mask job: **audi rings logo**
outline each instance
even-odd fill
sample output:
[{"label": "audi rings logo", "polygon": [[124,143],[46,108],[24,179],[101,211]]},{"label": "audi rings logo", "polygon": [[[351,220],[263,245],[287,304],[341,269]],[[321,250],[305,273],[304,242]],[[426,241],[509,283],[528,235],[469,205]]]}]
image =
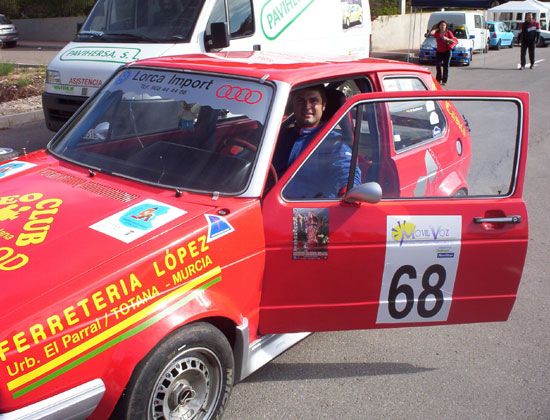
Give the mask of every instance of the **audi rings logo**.
[{"label": "audi rings logo", "polygon": [[217,89],[216,94],[217,98],[228,99],[226,100],[241,102],[252,105],[256,104],[262,100],[263,96],[262,91],[254,90],[247,88],[225,84]]}]

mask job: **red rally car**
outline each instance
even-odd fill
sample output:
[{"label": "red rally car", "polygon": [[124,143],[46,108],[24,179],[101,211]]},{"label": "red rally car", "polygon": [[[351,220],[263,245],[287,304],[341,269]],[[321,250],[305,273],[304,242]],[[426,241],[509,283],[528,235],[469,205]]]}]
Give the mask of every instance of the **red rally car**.
[{"label": "red rally car", "polygon": [[[375,59],[293,57],[255,52],[165,57],[137,62],[120,69],[55,136],[46,149],[0,163],[0,405],[0,418],[127,418],[136,419],[211,418],[222,414],[232,386],[312,332],[506,321],[513,307],[525,259],[528,239],[527,212],[522,197],[528,134],[528,98],[526,93],[440,91],[429,72],[415,65]],[[322,84],[326,91],[322,125],[296,160],[284,168],[274,162],[285,161],[280,133],[295,123],[288,100],[298,89]],[[344,186],[335,182],[335,168],[345,175]],[[342,152],[338,156],[328,153],[336,143]]]}]

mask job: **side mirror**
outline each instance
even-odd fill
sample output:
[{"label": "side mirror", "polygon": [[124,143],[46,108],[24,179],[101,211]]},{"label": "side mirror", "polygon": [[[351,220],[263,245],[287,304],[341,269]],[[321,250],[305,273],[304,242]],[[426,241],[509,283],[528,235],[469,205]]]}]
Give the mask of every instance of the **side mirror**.
[{"label": "side mirror", "polygon": [[208,51],[221,49],[229,46],[230,42],[229,27],[227,22],[213,22],[210,26],[210,35],[206,37],[205,42],[205,46]]},{"label": "side mirror", "polygon": [[362,202],[375,203],[379,202],[382,196],[382,189],[379,183],[375,182],[368,182],[356,186],[346,193],[344,197],[344,201],[348,203],[358,202]]},{"label": "side mirror", "polygon": [[471,35],[470,34],[469,39],[475,39],[475,35]]}]

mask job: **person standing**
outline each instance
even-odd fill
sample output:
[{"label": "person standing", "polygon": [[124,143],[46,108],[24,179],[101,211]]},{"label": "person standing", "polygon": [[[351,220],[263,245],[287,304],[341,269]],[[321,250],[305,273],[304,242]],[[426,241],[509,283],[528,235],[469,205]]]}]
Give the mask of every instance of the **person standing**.
[{"label": "person standing", "polygon": [[532,13],[525,13],[525,21],[522,23],[521,30],[518,35],[518,38],[521,44],[520,66],[519,70],[524,70],[526,63],[526,52],[529,51],[530,69],[534,69],[535,59],[535,48],[540,36],[540,24],[533,19]]},{"label": "person standing", "polygon": [[436,80],[442,85],[446,85],[448,78],[448,70],[451,58],[451,51],[458,42],[452,31],[448,30],[448,25],[446,21],[442,20],[430,30],[430,35],[434,37],[436,41]]}]

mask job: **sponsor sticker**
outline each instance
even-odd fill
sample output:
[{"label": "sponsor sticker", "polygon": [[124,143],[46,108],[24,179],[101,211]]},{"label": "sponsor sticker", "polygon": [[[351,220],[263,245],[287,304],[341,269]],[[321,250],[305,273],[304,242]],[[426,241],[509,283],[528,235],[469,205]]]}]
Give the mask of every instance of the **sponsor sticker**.
[{"label": "sponsor sticker", "polygon": [[60,61],[100,61],[105,62],[126,63],[138,59],[142,49],[136,48],[110,47],[75,47],[64,52],[60,57]]},{"label": "sponsor sticker", "polygon": [[451,307],[461,245],[461,216],[387,216],[387,236],[385,262],[376,324],[400,323],[413,322],[417,323],[446,321]]},{"label": "sponsor sticker", "polygon": [[126,243],[129,243],[141,237],[163,225],[187,213],[186,211],[151,199],[147,199],[127,209],[113,215],[90,226],[93,229]]},{"label": "sponsor sticker", "polygon": [[233,227],[224,217],[216,215],[206,214],[205,213],[205,217],[208,223],[208,231],[207,242],[211,242],[235,231]]},{"label": "sponsor sticker", "polygon": [[295,208],[293,211],[293,259],[328,259],[329,230],[329,214],[328,209],[302,208]]},{"label": "sponsor sticker", "polygon": [[23,171],[37,165],[28,162],[14,161],[7,162],[9,163],[0,164],[0,179],[5,178],[9,176]]}]

